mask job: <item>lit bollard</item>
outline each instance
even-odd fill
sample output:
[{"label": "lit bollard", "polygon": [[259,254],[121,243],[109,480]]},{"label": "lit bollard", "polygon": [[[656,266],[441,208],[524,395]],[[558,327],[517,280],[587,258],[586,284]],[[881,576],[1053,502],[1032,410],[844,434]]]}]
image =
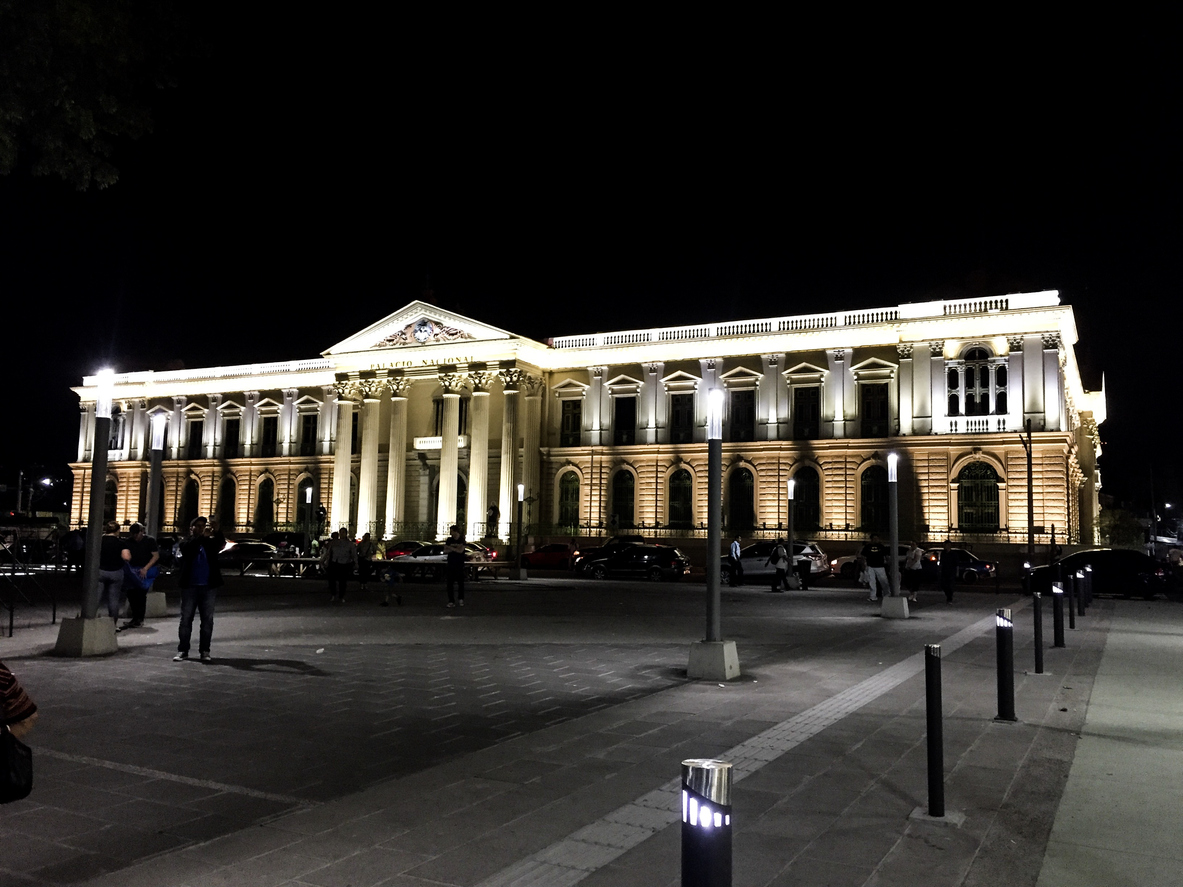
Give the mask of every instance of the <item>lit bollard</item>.
[{"label": "lit bollard", "polygon": [[1076,611],[1077,603],[1080,599],[1081,588],[1078,583],[1077,574],[1068,573],[1064,578],[1065,591],[1067,602],[1068,624],[1070,630],[1076,630]]},{"label": "lit bollard", "polygon": [[1061,648],[1066,647],[1064,633],[1064,590],[1059,584],[1054,584],[1052,588],[1053,596],[1053,647]]},{"label": "lit bollard", "polygon": [[1013,642],[1013,623],[1010,608],[997,609],[996,618],[997,682],[998,714],[995,720],[1010,721],[1017,720],[1014,707]]},{"label": "lit bollard", "polygon": [[1042,615],[1042,600],[1040,592],[1033,592],[1033,601],[1034,637],[1035,674],[1044,674],[1043,630]]},{"label": "lit bollard", "polygon": [[714,759],[691,759],[682,761],[682,887],[732,887],[731,764]]},{"label": "lit bollard", "polygon": [[943,781],[943,725],[941,671],[941,646],[933,644],[925,646],[926,708],[927,730],[928,792],[928,815],[932,817],[945,817]]},{"label": "lit bollard", "polygon": [[1086,592],[1085,597],[1085,604],[1086,608],[1092,605],[1093,599],[1093,571],[1091,565],[1085,565],[1084,571]]},{"label": "lit bollard", "polygon": [[1078,614],[1082,616],[1086,615],[1086,607],[1091,601],[1091,593],[1086,590],[1086,586],[1091,586],[1091,574],[1083,571],[1077,571],[1075,575],[1078,590],[1077,595]]}]

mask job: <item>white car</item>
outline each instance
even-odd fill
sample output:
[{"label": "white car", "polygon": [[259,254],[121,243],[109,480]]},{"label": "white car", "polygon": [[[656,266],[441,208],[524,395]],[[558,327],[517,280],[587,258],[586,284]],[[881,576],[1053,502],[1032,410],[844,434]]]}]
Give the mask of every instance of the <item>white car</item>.
[{"label": "white car", "polygon": [[[853,580],[857,579],[860,585],[867,585],[859,570],[859,562],[861,555],[855,554],[837,558],[830,561],[832,573],[844,579]],[[905,564],[909,547],[905,545],[898,546],[899,568],[902,572]]]},{"label": "white car", "polygon": [[[741,549],[740,563],[743,571],[743,579],[745,583],[753,579],[770,580],[775,574],[776,570],[767,563],[776,543],[775,539],[757,542]],[[794,551],[794,565],[806,561],[810,562],[810,576],[815,579],[830,574],[830,567],[828,559],[817,543],[795,540],[793,545]],[[733,570],[729,555],[723,555],[720,569],[722,585],[732,585]]]},{"label": "white car", "polygon": [[[386,561],[387,565],[405,573],[408,579],[420,574],[424,578],[443,577],[447,561],[447,549],[445,544],[434,544],[424,546],[409,554],[401,555]],[[474,577],[480,566],[490,562],[486,549],[474,543],[466,543],[466,565],[469,577]]]}]

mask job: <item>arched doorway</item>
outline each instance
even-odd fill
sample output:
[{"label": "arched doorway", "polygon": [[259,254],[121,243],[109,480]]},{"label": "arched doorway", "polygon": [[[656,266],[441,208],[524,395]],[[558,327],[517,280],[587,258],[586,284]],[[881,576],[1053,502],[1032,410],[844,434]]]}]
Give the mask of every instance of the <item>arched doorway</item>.
[{"label": "arched doorway", "polygon": [[795,531],[817,530],[821,527],[820,493],[820,478],[816,468],[805,466],[798,469],[793,476],[794,482],[794,525]]},{"label": "arched doorway", "polygon": [[861,480],[861,527],[864,532],[883,532],[889,528],[888,494],[888,484],[886,467],[874,465],[864,471]]},{"label": "arched doorway", "polygon": [[634,528],[635,480],[631,472],[626,470],[620,470],[612,478],[612,501],[611,522],[614,527],[620,529]]},{"label": "arched doorway", "polygon": [[297,530],[312,536],[315,530],[317,502],[315,498],[315,485],[312,477],[305,477],[297,485]]},{"label": "arched doorway", "polygon": [[270,533],[274,530],[275,508],[275,491],[274,482],[270,477],[265,477],[258,483],[258,493],[254,516],[254,532],[260,534]]},{"label": "arched doorway", "polygon": [[754,478],[750,470],[740,467],[731,472],[728,482],[728,515],[726,523],[729,529],[733,531],[749,530],[755,526],[754,491]]},{"label": "arched doorway", "polygon": [[692,478],[689,471],[685,469],[679,469],[670,476],[669,483],[669,525],[674,528],[691,528],[693,524],[693,510],[692,495],[693,487]]},{"label": "arched doorway", "polygon": [[964,532],[996,532],[999,527],[999,476],[989,463],[978,461],[966,465],[957,475],[958,509],[958,528]]},{"label": "arched doorway", "polygon": [[199,488],[196,478],[189,478],[184,485],[178,512],[178,525],[177,530],[182,533],[187,531],[193,519],[198,516],[198,504]]},{"label": "arched doorway", "polygon": [[559,498],[558,521],[560,525],[564,530],[577,527],[579,522],[579,503],[580,483],[578,474],[573,471],[567,471],[559,479]]},{"label": "arched doorway", "polygon": [[230,530],[235,528],[236,522],[236,491],[237,485],[235,479],[227,474],[222,480],[220,485],[217,512],[217,517],[222,530]]}]

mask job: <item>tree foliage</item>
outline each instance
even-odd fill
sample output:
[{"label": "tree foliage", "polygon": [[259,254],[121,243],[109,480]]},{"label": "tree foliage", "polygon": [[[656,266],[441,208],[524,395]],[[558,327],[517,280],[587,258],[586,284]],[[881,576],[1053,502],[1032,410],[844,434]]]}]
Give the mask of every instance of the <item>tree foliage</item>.
[{"label": "tree foliage", "polygon": [[1141,546],[1146,540],[1146,530],[1142,523],[1129,512],[1123,509],[1102,509],[1098,519],[1098,528],[1101,539],[1109,545],[1118,546]]},{"label": "tree foliage", "polygon": [[36,175],[55,174],[82,191],[94,186],[104,188],[116,182],[120,173],[111,159],[118,138],[137,138],[152,130],[151,104],[161,89],[171,85],[177,65],[191,46],[184,18],[174,0],[0,0],[0,174],[8,174],[20,164],[27,164]]}]

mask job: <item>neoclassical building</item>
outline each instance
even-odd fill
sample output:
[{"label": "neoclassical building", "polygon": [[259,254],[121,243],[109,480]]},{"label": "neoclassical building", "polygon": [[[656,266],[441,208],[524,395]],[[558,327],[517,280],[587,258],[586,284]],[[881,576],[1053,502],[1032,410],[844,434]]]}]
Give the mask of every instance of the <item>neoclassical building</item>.
[{"label": "neoclassical building", "polygon": [[[537,342],[421,301],[412,303],[309,360],[116,375],[105,509],[123,524],[145,518],[151,422],[164,423],[162,525],[184,525],[192,514],[212,514],[240,534],[315,527],[322,503],[330,525],[387,537],[435,537],[460,522],[471,536],[507,536],[524,485],[527,523],[538,535],[595,535],[637,527],[658,537],[701,534],[706,519],[707,390],[723,388],[724,518],[729,529],[774,532],[788,521],[786,480],[795,479],[794,525],[822,537],[887,528],[887,453],[899,453],[901,532],[932,538],[949,534],[1026,542],[1028,477],[1024,430],[1030,421],[1036,532],[1091,543],[1097,514],[1099,425],[1105,418],[1105,393],[1084,391],[1074,354],[1077,332],[1072,310],[1052,291],[849,311],[570,336]],[[75,523],[87,515],[97,377],[76,388],[81,410],[73,505]]]}]

